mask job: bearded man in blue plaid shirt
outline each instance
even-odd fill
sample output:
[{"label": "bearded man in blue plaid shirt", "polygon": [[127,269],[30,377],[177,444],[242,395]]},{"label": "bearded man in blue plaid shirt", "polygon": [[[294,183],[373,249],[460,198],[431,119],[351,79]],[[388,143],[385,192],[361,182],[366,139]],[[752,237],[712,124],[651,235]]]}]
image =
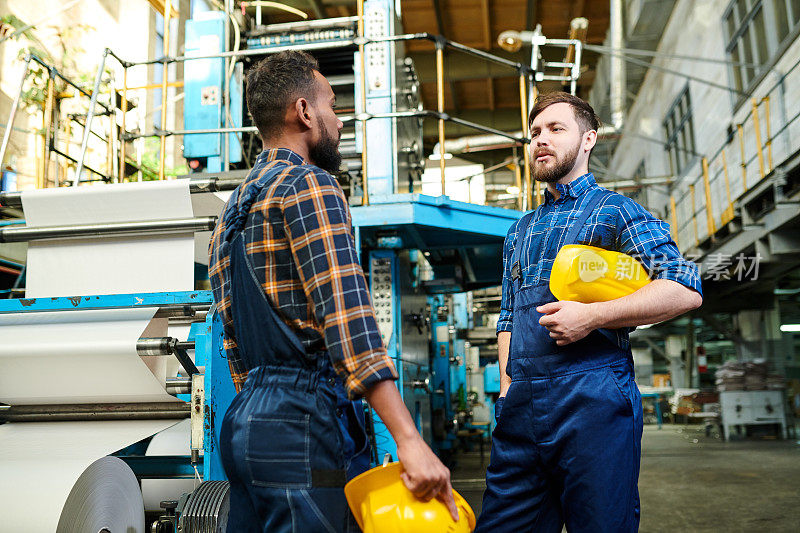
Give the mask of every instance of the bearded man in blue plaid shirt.
[{"label": "bearded man in blue plaid shirt", "polygon": [[398,374],[383,346],[355,245],[349,207],[334,176],[342,160],[338,148],[342,123],[335,114],[335,95],[314,58],[304,52],[290,51],[272,55],[249,70],[246,90],[247,104],[265,146],[250,173],[229,199],[211,240],[209,274],[218,310],[224,324],[224,345],[237,393],[222,422],[220,450],[231,488],[228,532],[358,532],[343,492],[344,483],[368,468],[369,451],[360,397],[365,397],[392,434],[404,467],[403,482],[418,497],[425,500],[435,497],[444,502],[457,519],[449,472],[421,438],[394,382]]},{"label": "bearded man in blue plaid shirt", "polygon": [[[546,185],[543,204],[510,227],[504,246],[501,312],[497,327],[501,388],[495,411],[497,419],[482,508],[476,531],[492,533],[526,531],[561,533],[564,524],[569,532],[637,532],[640,512],[638,490],[642,417],[641,398],[635,381],[628,332],[636,326],[668,320],[702,305],[702,291],[697,267],[683,258],[670,236],[669,227],[631,199],[598,186],[587,165],[597,138],[598,120],[592,107],[580,98],[561,92],[540,96],[530,115],[532,177]],[[630,295],[610,301],[587,304],[556,300],[549,289],[550,274],[557,251],[569,244],[585,244],[632,255],[641,262],[653,281]]]}]

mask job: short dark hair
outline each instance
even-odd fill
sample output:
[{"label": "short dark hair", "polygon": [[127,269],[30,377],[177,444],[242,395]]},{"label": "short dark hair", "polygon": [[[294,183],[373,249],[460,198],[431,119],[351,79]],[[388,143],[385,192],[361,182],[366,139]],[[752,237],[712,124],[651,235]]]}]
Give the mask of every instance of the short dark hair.
[{"label": "short dark hair", "polygon": [[572,107],[576,121],[581,129],[581,134],[591,130],[597,131],[600,126],[600,121],[593,108],[585,100],[566,92],[557,91],[539,95],[529,115],[529,127],[531,126],[534,119],[539,114],[546,108],[557,103],[567,103]]},{"label": "short dark hair", "polygon": [[313,101],[316,87],[314,71],[319,71],[318,61],[306,52],[291,50],[272,55],[258,63],[248,71],[246,82],[246,99],[248,109],[262,138],[267,139],[275,137],[282,131],[285,110],[298,98],[303,97]]}]

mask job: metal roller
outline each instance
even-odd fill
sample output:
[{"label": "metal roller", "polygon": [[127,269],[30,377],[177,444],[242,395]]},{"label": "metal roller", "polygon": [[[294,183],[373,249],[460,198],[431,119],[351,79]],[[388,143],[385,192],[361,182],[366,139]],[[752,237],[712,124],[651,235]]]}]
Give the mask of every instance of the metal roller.
[{"label": "metal roller", "polygon": [[167,378],[166,383],[166,389],[167,393],[174,395],[181,394],[187,394],[191,392],[191,378],[187,377],[178,377],[176,378]]},{"label": "metal roller", "polygon": [[186,350],[194,349],[196,343],[180,341],[171,337],[164,337],[162,338],[140,338],[137,342],[137,353],[141,356],[154,356],[175,355],[183,368],[189,375],[199,373],[199,371],[189,356]]},{"label": "metal roller", "polygon": [[198,217],[172,220],[76,225],[31,228],[25,227],[0,229],[0,243],[22,242],[49,239],[82,238],[104,236],[117,236],[174,233],[184,233],[213,230],[217,222],[217,217]]},{"label": "metal roller", "polygon": [[227,528],[227,520],[230,507],[229,498],[230,486],[228,481],[203,481],[189,496],[180,513],[180,517],[177,530],[181,533],[224,533]]},{"label": "metal roller", "polygon": [[[215,192],[235,189],[246,177],[248,171],[231,171],[223,177],[212,175],[203,175],[190,178],[181,178],[189,180],[189,191],[193,194]],[[23,209],[22,196],[22,192],[18,191],[0,192],[0,207]]]},{"label": "metal roller", "polygon": [[160,356],[173,354],[176,349],[189,350],[195,348],[195,343],[191,341],[181,341],[172,337],[158,337],[154,338],[140,338],[137,342],[137,351],[140,356]]},{"label": "metal roller", "polygon": [[182,419],[190,417],[190,404],[183,402],[159,402],[155,403],[99,404],[75,404],[15,405],[0,410],[0,422],[44,422],[67,421],[143,420],[164,419]]}]

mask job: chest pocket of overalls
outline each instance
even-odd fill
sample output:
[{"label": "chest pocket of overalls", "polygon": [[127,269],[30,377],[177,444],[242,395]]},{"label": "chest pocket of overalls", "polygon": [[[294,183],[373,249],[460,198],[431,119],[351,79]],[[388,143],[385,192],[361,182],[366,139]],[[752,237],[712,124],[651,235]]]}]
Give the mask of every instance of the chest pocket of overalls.
[{"label": "chest pocket of overalls", "polygon": [[[539,324],[542,314],[535,309],[539,306],[557,301],[550,290],[548,281],[544,281],[532,286],[522,287],[521,255],[522,245],[521,239],[515,248],[512,258],[512,285],[514,292],[514,329],[511,342],[514,353],[525,356],[534,356],[558,353],[570,357],[578,358],[590,353],[618,347],[616,332],[604,329],[594,330],[583,339],[560,347],[545,326]],[[597,205],[610,193],[595,188],[581,214],[565,236],[564,244],[580,244],[578,240],[579,233]],[[518,229],[518,235],[524,239],[532,217],[532,212],[522,220]]]}]

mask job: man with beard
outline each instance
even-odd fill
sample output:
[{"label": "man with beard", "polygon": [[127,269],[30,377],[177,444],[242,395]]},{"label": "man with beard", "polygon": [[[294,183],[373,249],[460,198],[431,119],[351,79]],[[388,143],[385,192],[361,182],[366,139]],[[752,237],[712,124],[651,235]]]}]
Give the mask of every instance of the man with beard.
[{"label": "man with beard", "polygon": [[[532,173],[535,179],[546,184],[544,203],[512,226],[504,244],[501,312],[497,327],[501,388],[495,411],[497,419],[481,514],[477,532],[561,532],[564,524],[569,532],[627,532],[639,530],[638,478],[642,427],[641,397],[635,383],[628,331],[636,326],[664,321],[698,307],[702,302],[700,278],[696,266],[682,258],[669,233],[669,227],[631,199],[599,187],[587,167],[596,140],[599,122],[591,106],[573,95],[558,92],[541,96],[530,113]],[[588,304],[556,300],[548,288],[550,273],[557,252],[565,244],[585,244],[626,253],[639,259],[654,281],[632,294],[612,301]]]},{"label": "man with beard", "polygon": [[360,397],[365,396],[395,438],[406,486],[421,499],[440,498],[457,518],[448,470],[420,437],[393,381],[398,374],[382,343],[353,238],[350,214],[344,195],[331,173],[337,172],[341,161],[338,146],[342,123],[334,113],[335,96],[314,58],[300,51],[274,54],[248,71],[246,92],[247,104],[265,146],[250,173],[228,201],[211,240],[209,275],[224,329],[224,344],[237,395],[223,418],[220,445],[223,465],[230,482],[229,532],[319,532],[359,531],[345,500],[343,485],[368,468],[369,452]]}]

